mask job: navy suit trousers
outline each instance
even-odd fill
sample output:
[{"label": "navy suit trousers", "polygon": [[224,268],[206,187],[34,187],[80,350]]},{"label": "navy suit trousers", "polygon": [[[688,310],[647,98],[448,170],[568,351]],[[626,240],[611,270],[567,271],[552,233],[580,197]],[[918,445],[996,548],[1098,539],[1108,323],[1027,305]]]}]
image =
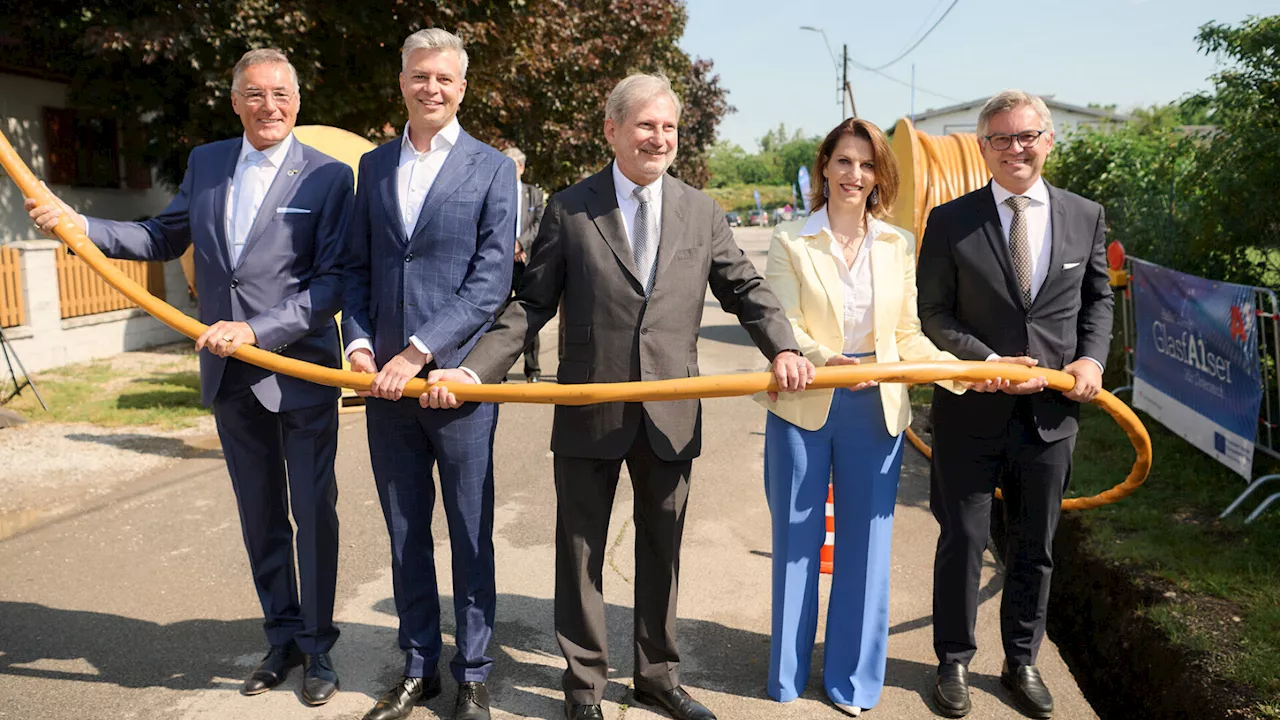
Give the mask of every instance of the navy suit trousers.
[{"label": "navy suit trousers", "polygon": [[[305,654],[328,653],[340,633],[332,622],[336,583],[339,523],[336,510],[337,488],[334,467],[337,445],[337,403],[330,403],[275,413],[262,406],[248,384],[234,378],[239,362],[231,359],[213,406],[217,428],[235,494],[255,585],[264,614],[267,639],[274,646],[294,640]],[[290,506],[297,529],[297,563],[295,572],[294,533],[289,518]]]},{"label": "navy suit trousers", "polygon": [[497,420],[497,405],[472,403],[455,410],[421,409],[415,397],[393,402],[370,397],[366,404],[367,431],[374,476],[390,538],[395,602],[400,624],[398,644],[405,653],[404,676],[434,677],[442,651],[440,611],[432,532],[432,517],[436,489],[432,469],[438,466],[441,497],[449,530],[457,650],[451,662],[452,676],[459,682],[485,682],[494,662],[486,653],[494,625],[496,594],[493,540],[494,475],[493,470],[493,443]]}]

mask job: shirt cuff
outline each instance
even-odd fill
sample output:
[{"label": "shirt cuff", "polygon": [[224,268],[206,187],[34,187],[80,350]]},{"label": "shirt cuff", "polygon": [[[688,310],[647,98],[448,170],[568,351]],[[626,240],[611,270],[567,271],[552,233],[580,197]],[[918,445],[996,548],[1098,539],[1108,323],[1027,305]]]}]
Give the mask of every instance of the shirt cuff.
[{"label": "shirt cuff", "polygon": [[366,350],[373,354],[373,348],[371,343],[368,339],[362,338],[360,339],[354,340],[346,346],[344,353],[345,357],[349,360],[352,353],[357,350]]},{"label": "shirt cuff", "polygon": [[995,353],[991,353],[984,361],[990,362],[997,361],[1000,356]]},{"label": "shirt cuff", "polygon": [[1100,372],[1105,372],[1105,368],[1103,365],[1103,363],[1092,357],[1084,356],[1080,359],[1086,359],[1091,361],[1097,365]]},{"label": "shirt cuff", "polygon": [[412,345],[426,356],[425,362],[430,363],[432,358],[432,354],[428,346],[417,337],[415,336],[410,336],[409,340]]},{"label": "shirt cuff", "polygon": [[475,372],[468,368],[459,366],[461,367],[457,368],[462,371],[468,375],[476,384],[483,384],[481,380]]}]

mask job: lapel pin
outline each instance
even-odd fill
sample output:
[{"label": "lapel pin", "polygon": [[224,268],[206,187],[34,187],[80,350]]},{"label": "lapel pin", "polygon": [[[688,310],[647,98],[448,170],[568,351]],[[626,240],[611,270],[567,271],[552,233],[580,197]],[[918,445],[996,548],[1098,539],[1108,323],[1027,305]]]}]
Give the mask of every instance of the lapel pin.
[{"label": "lapel pin", "polygon": [[291,169],[287,172],[288,176],[293,176],[299,173],[299,169]]}]

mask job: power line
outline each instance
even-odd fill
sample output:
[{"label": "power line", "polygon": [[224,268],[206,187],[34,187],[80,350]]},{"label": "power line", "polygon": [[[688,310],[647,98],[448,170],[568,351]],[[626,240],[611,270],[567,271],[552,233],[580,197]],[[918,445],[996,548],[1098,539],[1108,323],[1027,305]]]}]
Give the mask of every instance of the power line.
[{"label": "power line", "polygon": [[911,83],[899,79],[877,69],[866,66],[850,58],[850,62],[857,68],[864,71],[871,72],[881,77],[890,81],[906,87],[914,87],[914,90],[954,102],[964,102],[958,98],[953,97],[924,88],[917,84],[913,86]]},{"label": "power line", "polygon": [[913,44],[903,52],[892,60],[880,66],[874,68],[866,67],[865,69],[873,72],[885,69],[895,64],[903,59],[918,47],[941,23],[954,8],[958,4],[959,0],[953,0],[953,1],[934,24]]}]

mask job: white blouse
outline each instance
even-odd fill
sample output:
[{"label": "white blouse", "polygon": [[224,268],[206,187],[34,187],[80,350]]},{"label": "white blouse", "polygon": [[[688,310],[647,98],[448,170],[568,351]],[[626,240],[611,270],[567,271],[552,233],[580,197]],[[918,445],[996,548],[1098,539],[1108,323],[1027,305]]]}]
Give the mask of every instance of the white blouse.
[{"label": "white blouse", "polygon": [[843,298],[843,318],[844,342],[843,353],[859,355],[874,354],[874,304],[870,247],[880,229],[877,225],[880,221],[868,217],[867,231],[851,267],[846,265],[843,249],[833,237],[831,249],[844,287]]}]

